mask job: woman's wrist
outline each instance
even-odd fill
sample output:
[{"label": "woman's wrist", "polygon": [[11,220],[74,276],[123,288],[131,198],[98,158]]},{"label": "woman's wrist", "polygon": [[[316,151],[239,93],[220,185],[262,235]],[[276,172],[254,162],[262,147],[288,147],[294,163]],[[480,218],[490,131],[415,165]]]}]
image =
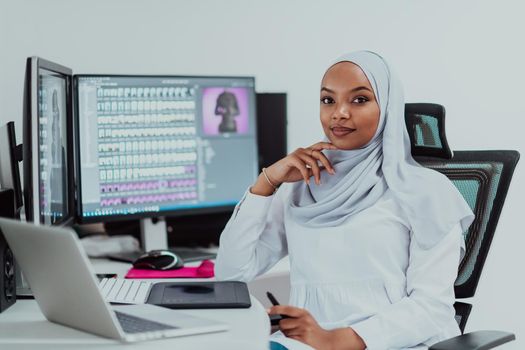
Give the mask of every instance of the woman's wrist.
[{"label": "woman's wrist", "polygon": [[277,190],[280,185],[281,184],[275,184],[275,181],[270,179],[270,178],[267,172],[267,169],[263,167],[262,170],[262,174],[266,180],[268,184],[274,188],[274,191],[278,191]]},{"label": "woman's wrist", "polygon": [[261,173],[258,178],[254,185],[250,188],[250,192],[253,194],[263,196],[269,196],[273,194],[274,194],[275,190],[274,186],[269,183],[263,173]]},{"label": "woman's wrist", "polygon": [[254,194],[265,196],[269,196],[275,193],[281,184],[276,182],[272,175],[269,173],[272,171],[267,168],[263,168],[255,184],[250,188],[250,192]]}]

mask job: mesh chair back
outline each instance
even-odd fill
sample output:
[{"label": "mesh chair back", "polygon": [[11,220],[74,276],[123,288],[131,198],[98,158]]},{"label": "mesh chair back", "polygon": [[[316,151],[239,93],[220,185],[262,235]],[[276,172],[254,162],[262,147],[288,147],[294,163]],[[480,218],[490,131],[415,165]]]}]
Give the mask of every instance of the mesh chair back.
[{"label": "mesh chair back", "polygon": [[[507,193],[514,170],[519,158],[519,152],[513,151],[451,151],[446,140],[444,125],[445,109],[438,104],[406,104],[405,119],[412,146],[412,153],[415,159],[422,165],[440,172],[447,176],[459,190],[475,214],[475,220],[467,231],[463,233],[466,245],[466,252],[459,266],[458,275],[455,284],[455,294],[457,298],[466,298],[474,296]],[[472,306],[466,303],[456,302],[454,306],[456,310],[456,319],[463,333]]]},{"label": "mesh chair back", "polygon": [[440,172],[447,176],[459,190],[475,214],[475,220],[464,234],[466,246],[466,252],[459,266],[458,276],[455,283],[455,293],[457,298],[466,298],[474,296],[485,260],[487,256],[513,173],[515,167],[519,158],[519,153],[515,151],[455,151],[452,159],[443,160],[425,157],[416,157],[417,161],[424,166]]}]

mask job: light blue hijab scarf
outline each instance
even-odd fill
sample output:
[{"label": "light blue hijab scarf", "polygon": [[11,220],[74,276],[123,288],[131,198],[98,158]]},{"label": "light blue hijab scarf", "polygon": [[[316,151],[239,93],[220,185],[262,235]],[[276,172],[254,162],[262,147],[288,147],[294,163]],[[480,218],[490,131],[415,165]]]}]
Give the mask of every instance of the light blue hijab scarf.
[{"label": "light blue hijab scarf", "polygon": [[385,60],[377,54],[369,51],[359,51],[343,55],[333,62],[331,66],[344,61],[352,62],[360,67],[370,82],[380,109],[380,117],[376,133],[369,143],[359,149],[351,150],[327,150],[323,151],[335,169],[335,176],[322,171],[320,186],[311,181],[310,186],[301,181],[294,184],[290,205],[291,214],[298,223],[307,227],[318,228],[339,226],[350,217],[373,205],[390,189],[407,216],[415,239],[422,248],[427,249],[435,245],[460,222],[463,232],[467,230],[475,217],[464,199],[451,182],[443,175],[437,172],[423,167],[414,160],[411,154],[411,146],[404,119],[404,99],[402,85]]}]

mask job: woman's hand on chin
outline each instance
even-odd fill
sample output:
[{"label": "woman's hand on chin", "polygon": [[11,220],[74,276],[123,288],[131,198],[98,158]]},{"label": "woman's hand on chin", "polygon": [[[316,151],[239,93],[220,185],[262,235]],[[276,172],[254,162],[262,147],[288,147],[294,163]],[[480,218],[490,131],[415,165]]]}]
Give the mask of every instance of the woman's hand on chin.
[{"label": "woman's hand on chin", "polygon": [[285,182],[295,182],[303,180],[309,185],[311,176],[319,186],[321,177],[321,171],[326,171],[331,174],[335,174],[335,170],[327,158],[322,152],[324,150],[334,150],[338,148],[328,142],[319,142],[307,148],[299,148],[285,157],[276,162],[267,168],[263,168],[263,172],[259,176],[255,184],[250,188],[250,192],[257,195],[268,196],[274,193],[281,184]]},{"label": "woman's hand on chin", "polygon": [[327,157],[321,152],[324,150],[334,150],[338,148],[328,142],[319,142],[306,148],[299,148],[285,157],[268,167],[267,173],[270,178],[277,186],[285,182],[296,182],[302,180],[308,183],[313,175],[315,183],[320,185],[321,171],[325,170],[332,174],[336,173]]}]

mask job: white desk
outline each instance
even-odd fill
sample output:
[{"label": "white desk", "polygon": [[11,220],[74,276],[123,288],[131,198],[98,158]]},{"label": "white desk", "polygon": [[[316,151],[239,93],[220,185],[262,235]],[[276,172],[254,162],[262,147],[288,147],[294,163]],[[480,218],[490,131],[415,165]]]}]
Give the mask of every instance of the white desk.
[{"label": "white desk", "polygon": [[[93,335],[56,324],[48,322],[40,311],[37,304],[34,300],[18,300],[12,307],[0,314],[0,349],[12,350],[25,349],[47,349],[51,350],[60,349],[114,349],[121,348],[134,349],[207,350],[223,350],[268,349],[268,340],[270,329],[269,321],[264,308],[256,298],[252,297],[252,307],[248,309],[183,310],[192,315],[201,316],[230,324],[230,330],[226,332],[214,333],[137,343],[131,345]],[[112,262],[105,260],[93,259],[93,265],[97,273],[116,273],[122,278],[130,264]]]}]

